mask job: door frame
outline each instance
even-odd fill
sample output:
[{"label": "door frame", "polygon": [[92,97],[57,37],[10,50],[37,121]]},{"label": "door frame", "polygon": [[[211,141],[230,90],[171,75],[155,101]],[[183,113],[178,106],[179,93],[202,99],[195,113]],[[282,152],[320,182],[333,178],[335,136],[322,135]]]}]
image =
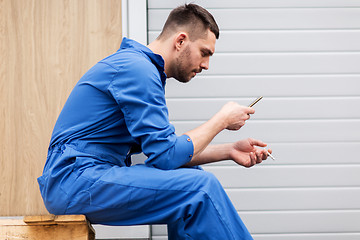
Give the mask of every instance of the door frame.
[{"label": "door frame", "polygon": [[142,44],[146,45],[148,44],[147,29],[148,31],[147,16],[147,0],[122,0],[122,36],[125,37],[130,38],[137,41]]}]

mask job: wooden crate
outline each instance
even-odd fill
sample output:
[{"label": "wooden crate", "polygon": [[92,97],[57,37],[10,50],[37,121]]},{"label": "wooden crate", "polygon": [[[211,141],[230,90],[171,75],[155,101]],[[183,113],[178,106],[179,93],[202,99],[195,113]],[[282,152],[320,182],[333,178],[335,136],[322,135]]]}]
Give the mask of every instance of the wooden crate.
[{"label": "wooden crate", "polygon": [[30,240],[95,240],[95,231],[84,215],[45,215],[43,216],[26,216],[22,219],[0,219],[0,240],[21,240],[23,239]]}]

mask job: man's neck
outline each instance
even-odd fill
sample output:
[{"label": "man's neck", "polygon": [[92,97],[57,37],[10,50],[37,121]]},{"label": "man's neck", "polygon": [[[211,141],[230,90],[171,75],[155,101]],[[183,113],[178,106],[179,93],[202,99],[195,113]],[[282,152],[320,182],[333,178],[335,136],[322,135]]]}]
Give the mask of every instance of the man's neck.
[{"label": "man's neck", "polygon": [[154,41],[150,43],[150,44],[146,46],[155,53],[161,55],[164,60],[165,63],[164,70],[169,79],[170,76],[169,75],[168,66],[171,61],[171,50],[172,50],[170,46],[172,46],[166,41],[154,40]]}]

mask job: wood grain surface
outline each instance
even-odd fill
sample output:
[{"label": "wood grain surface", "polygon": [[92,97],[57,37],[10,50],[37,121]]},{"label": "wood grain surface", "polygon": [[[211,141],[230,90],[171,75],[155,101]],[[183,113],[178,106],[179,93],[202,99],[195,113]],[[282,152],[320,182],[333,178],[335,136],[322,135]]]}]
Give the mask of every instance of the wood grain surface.
[{"label": "wood grain surface", "polygon": [[40,176],[46,159],[48,145],[53,127],[62,107],[74,85],[85,72],[95,63],[118,49],[121,42],[121,0],[115,0],[104,1],[98,0],[79,0],[75,1],[65,0],[0,0],[0,54],[1,58],[0,71],[0,206],[0,216],[29,215],[46,213],[40,194],[36,178]]}]

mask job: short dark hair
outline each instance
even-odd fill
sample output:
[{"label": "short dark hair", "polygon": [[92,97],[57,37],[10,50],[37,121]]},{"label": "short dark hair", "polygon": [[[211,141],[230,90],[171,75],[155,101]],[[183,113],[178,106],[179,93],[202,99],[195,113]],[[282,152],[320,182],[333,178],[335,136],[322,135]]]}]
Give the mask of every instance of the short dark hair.
[{"label": "short dark hair", "polygon": [[188,30],[189,38],[193,41],[201,37],[205,31],[209,29],[212,33],[213,32],[217,40],[219,37],[219,29],[217,24],[213,16],[207,10],[200,6],[195,4],[186,4],[173,9],[170,13],[164,25],[163,29],[158,38],[158,39],[167,38],[173,33],[179,30],[179,28],[184,27]]}]

